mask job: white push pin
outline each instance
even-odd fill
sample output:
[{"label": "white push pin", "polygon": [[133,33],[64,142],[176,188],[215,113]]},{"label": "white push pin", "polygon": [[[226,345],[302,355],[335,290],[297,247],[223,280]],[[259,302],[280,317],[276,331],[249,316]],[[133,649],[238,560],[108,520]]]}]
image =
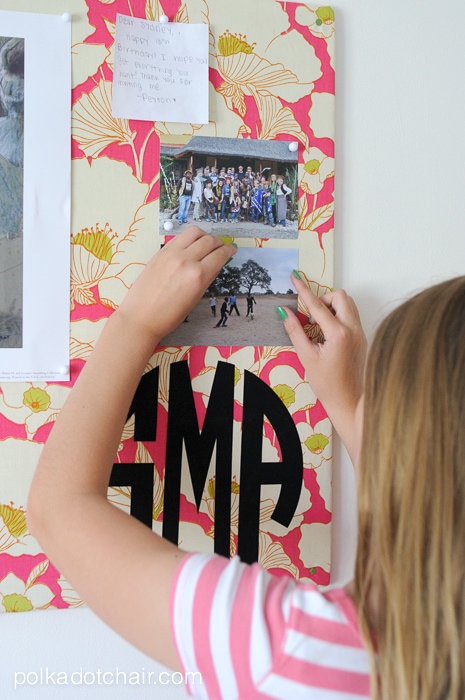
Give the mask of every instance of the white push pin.
[{"label": "white push pin", "polygon": [[63,13],[61,17],[63,22],[71,22],[72,17],[70,13],[66,12],[64,13]]},{"label": "white push pin", "polygon": [[171,231],[173,228],[173,222],[171,221],[168,221],[164,222],[164,230],[169,231]]},{"label": "white push pin", "polygon": [[59,367],[58,371],[60,375],[67,375],[69,371],[69,369],[67,365],[63,365]]},{"label": "white push pin", "polygon": [[298,143],[296,142],[291,142],[289,145],[289,150],[292,152],[294,152],[298,150]]},{"label": "white push pin", "polygon": [[161,23],[165,24],[169,22],[169,20],[168,16],[164,15],[161,15],[160,18],[160,23]]}]

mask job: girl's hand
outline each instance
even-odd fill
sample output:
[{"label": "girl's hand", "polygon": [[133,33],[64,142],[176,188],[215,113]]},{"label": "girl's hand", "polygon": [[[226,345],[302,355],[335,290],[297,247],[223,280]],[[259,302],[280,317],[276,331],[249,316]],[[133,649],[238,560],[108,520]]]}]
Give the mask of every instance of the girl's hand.
[{"label": "girl's hand", "polygon": [[297,317],[287,308],[288,315],[284,323],[291,340],[304,367],[310,386],[325,408],[335,428],[344,442],[353,461],[357,461],[358,451],[359,431],[356,427],[354,421],[355,410],[363,392],[363,380],[367,343],[355,302],[342,290],[329,293],[318,299],[303,281],[292,276],[292,280],[301,298],[315,322],[319,324],[325,339],[324,343],[313,343],[306,335]]},{"label": "girl's hand", "polygon": [[129,329],[147,333],[153,338],[155,344],[179,325],[199,301],[220,270],[237,250],[235,246],[223,242],[220,238],[206,234],[197,226],[191,226],[176,236],[154,255],[131,288],[120,307],[115,313],[125,318]]}]

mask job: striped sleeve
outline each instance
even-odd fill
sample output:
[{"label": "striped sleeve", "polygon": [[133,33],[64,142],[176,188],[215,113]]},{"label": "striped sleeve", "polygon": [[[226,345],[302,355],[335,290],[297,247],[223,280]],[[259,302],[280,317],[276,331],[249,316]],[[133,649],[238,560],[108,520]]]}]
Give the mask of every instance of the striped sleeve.
[{"label": "striped sleeve", "polygon": [[171,607],[173,633],[179,657],[186,675],[189,693],[206,700],[234,700],[244,697],[283,700],[305,698],[332,700],[360,700],[369,696],[368,660],[357,629],[352,627],[336,601],[325,597],[313,586],[301,586],[288,578],[271,576],[258,565],[244,565],[237,557],[230,561],[220,556],[200,554],[191,554],[180,564],[173,587]]},{"label": "striped sleeve", "polygon": [[[365,700],[370,697],[370,670],[368,656],[360,635],[354,606],[343,589],[323,594],[314,586],[296,585],[290,598],[290,612],[279,671],[275,666],[259,687],[264,694],[277,698],[332,700]],[[347,614],[350,610],[350,620]]]},{"label": "striped sleeve", "polygon": [[236,557],[230,561],[223,557],[200,554],[193,554],[184,559],[176,576],[172,598],[172,627],[179,657],[188,679],[190,672],[197,671],[201,673],[203,683],[188,684],[189,693],[205,699],[221,698],[225,700],[233,700],[248,694],[269,671],[275,657],[282,645],[285,632],[285,622],[288,615],[285,590],[289,585],[289,580],[269,576],[259,565],[245,565]]}]

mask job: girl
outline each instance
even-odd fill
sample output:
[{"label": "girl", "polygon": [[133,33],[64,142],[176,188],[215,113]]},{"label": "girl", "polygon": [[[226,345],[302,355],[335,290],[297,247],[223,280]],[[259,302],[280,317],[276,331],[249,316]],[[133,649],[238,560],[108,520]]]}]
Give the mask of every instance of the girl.
[{"label": "girl", "polygon": [[276,200],[277,180],[277,176],[273,173],[270,177],[270,184],[269,188],[270,192],[270,200],[272,208],[273,220],[275,222],[277,221]]},{"label": "girl", "polygon": [[230,207],[231,215],[231,223],[238,223],[239,217],[241,206],[241,199],[239,191],[239,183],[236,184],[231,187]]},{"label": "girl", "polygon": [[203,171],[202,169],[198,169],[195,176],[193,180],[194,186],[193,188],[192,201],[194,204],[193,217],[194,221],[200,221],[200,206],[203,200],[203,182],[202,175]]},{"label": "girl", "polygon": [[229,216],[231,201],[231,186],[232,180],[231,176],[227,175],[225,179],[225,182],[222,188],[221,211],[221,222],[224,223],[229,220]]},{"label": "girl", "polygon": [[276,214],[277,220],[282,226],[286,226],[287,206],[287,195],[291,195],[292,191],[285,183],[284,185],[284,180],[282,176],[278,176],[277,180],[276,197]]},{"label": "girl", "polygon": [[258,179],[255,179],[254,186],[251,191],[251,218],[254,223],[257,223],[261,215],[262,211],[262,204],[263,192],[260,186],[260,183]]},{"label": "girl", "polygon": [[221,218],[221,213],[222,199],[223,195],[222,192],[223,186],[225,181],[223,177],[220,176],[217,182],[213,188],[214,195],[216,199],[216,206],[215,217],[217,222],[219,222]]},{"label": "girl", "polygon": [[215,212],[218,199],[214,193],[211,180],[207,179],[203,193],[203,197],[205,209],[206,217],[206,222],[215,221]]},{"label": "girl", "polygon": [[211,312],[214,317],[216,317],[216,310],[217,300],[213,293],[211,293],[209,297],[209,303],[211,310]]},{"label": "girl", "polygon": [[173,239],[152,258],[106,326],[56,422],[39,461],[28,504],[28,525],[58,568],[102,618],[143,651],[172,668],[202,673],[202,684],[190,681],[190,691],[206,698],[305,698],[409,700],[459,700],[465,696],[465,607],[462,602],[465,577],[465,278],[454,279],[421,293],[390,314],[379,329],[371,349],[362,399],[366,343],[354,301],[343,292],[331,292],[318,300],[295,272],[293,282],[309,313],[322,330],[326,342],[313,345],[291,311],[278,308],[314,391],[325,407],[357,467],[359,486],[359,540],[354,583],[344,589],[322,592],[315,587],[272,576],[257,566],[213,555],[185,553],[109,503],[106,496],[110,471],[134,392],[155,344],[185,318],[235,249],[193,226]]},{"label": "girl", "polygon": [[251,188],[252,184],[246,173],[246,175],[241,182],[240,188],[241,204],[241,220],[248,221],[249,217],[249,213],[251,192]]},{"label": "girl", "polygon": [[265,225],[270,225],[274,228],[276,225],[273,216],[271,200],[271,194],[268,181],[265,180],[265,182],[262,182],[263,196],[263,219]]}]

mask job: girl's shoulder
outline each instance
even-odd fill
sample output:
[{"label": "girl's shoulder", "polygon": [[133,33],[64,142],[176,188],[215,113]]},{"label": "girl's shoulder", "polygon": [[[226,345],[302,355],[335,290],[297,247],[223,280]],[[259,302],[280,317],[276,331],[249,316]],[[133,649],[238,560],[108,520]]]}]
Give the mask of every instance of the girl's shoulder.
[{"label": "girl's shoulder", "polygon": [[[273,576],[258,564],[246,565],[235,556],[231,561],[217,555],[191,554],[182,560],[174,585],[172,600],[172,623],[183,667],[201,672],[203,684],[213,692],[224,669],[224,659],[213,650],[225,649],[224,640],[228,639],[228,647],[241,697],[258,698],[272,696],[279,699],[293,697],[288,692],[296,684],[314,693],[342,690],[360,699],[370,697],[369,659],[357,624],[355,606],[344,588],[324,593],[311,582],[298,582],[285,576]],[[205,629],[198,627],[200,620],[205,620]],[[250,653],[252,646],[261,653]],[[307,673],[311,664],[314,673]],[[215,697],[226,697],[217,692]]]}]

